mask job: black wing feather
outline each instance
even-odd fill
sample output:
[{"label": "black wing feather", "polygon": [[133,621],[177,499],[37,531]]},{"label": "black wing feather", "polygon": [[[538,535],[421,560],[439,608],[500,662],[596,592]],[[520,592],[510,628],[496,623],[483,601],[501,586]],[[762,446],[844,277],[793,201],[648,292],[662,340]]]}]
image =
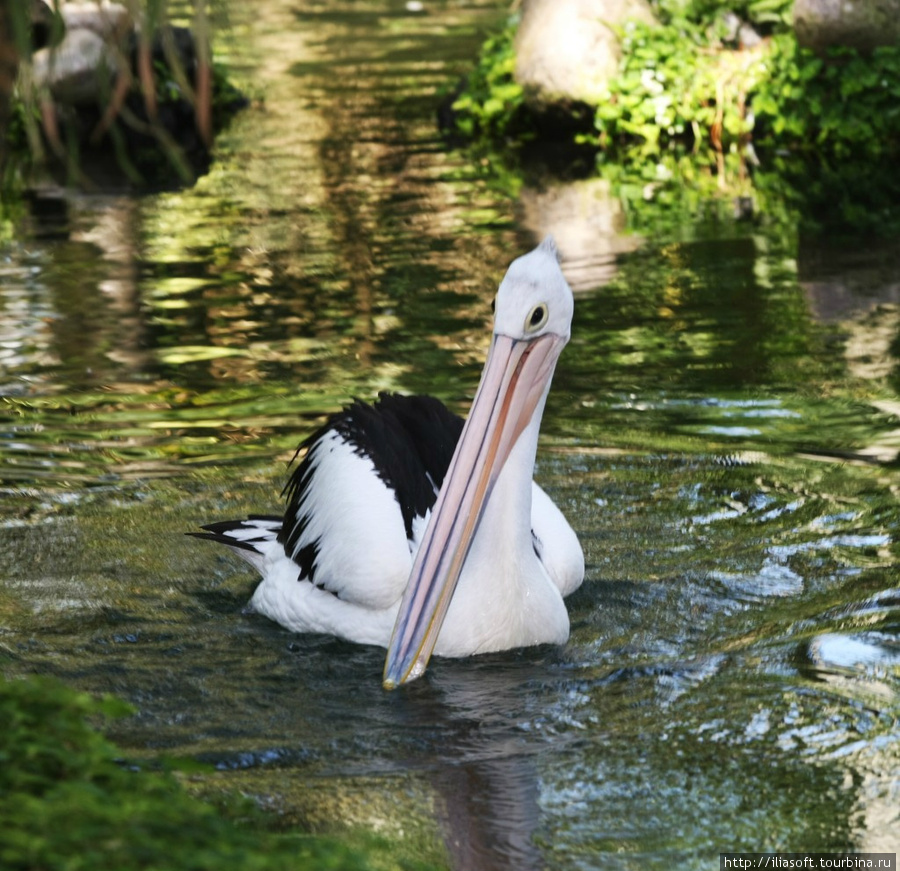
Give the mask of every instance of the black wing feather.
[{"label": "black wing feather", "polygon": [[[253,514],[248,516],[247,520],[223,521],[214,522],[200,527],[206,532],[188,532],[187,535],[201,539],[211,540],[236,549],[259,553],[259,549],[255,545],[271,539],[275,531],[275,524],[278,524],[278,534],[284,518],[273,515],[265,515]],[[250,539],[238,539],[228,533],[246,529],[247,521],[265,521],[273,524],[270,530],[260,530],[260,535]]]},{"label": "black wing feather", "polygon": [[279,540],[298,563],[307,579],[314,579],[318,542],[309,543],[298,549],[297,545],[310,521],[302,506],[315,472],[315,448],[328,433],[337,432],[358,454],[370,458],[379,477],[394,493],[401,511],[407,536],[412,539],[414,519],[425,515],[435,502],[463,427],[463,419],[449,411],[439,400],[426,396],[405,396],[382,392],[374,405],[356,400],[330,419],[299,446],[296,456],[306,450],[305,456],[296,466],[283,492],[288,504]]}]

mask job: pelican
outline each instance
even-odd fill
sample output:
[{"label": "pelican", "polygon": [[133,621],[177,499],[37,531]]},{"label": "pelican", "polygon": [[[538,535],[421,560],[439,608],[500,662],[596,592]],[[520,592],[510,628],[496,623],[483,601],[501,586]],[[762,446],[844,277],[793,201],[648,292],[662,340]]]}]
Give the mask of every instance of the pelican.
[{"label": "pelican", "polygon": [[560,510],[533,480],[540,422],[558,357],[569,338],[575,300],[560,268],[555,243],[549,236],[533,251],[513,261],[499,287],[494,304],[494,331],[478,390],[465,423],[435,398],[382,393],[372,405],[355,400],[299,445],[298,461],[284,490],[288,505],[282,517],[263,515],[209,524],[193,535],[228,545],[263,575],[247,607],[296,632],[332,634],[352,642],[387,647],[383,684],[389,690],[422,675],[431,655],[458,657],[539,644],[563,644],[569,636],[569,619],[563,599],[582,583],[585,562],[579,540]]}]

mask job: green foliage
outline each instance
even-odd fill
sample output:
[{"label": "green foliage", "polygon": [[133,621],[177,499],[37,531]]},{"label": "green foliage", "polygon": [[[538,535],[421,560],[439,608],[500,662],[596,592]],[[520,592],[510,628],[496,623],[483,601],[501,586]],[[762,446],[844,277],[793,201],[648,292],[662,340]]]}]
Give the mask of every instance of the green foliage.
[{"label": "green foliage", "polygon": [[[189,17],[184,26],[169,24],[169,0],[148,0],[132,10],[142,22],[142,26],[122,40],[121,53],[131,61],[130,81],[124,94],[111,95],[111,84],[104,70],[96,70],[98,100],[69,105],[62,99],[53,108],[56,124],[45,125],[38,108],[42,99],[37,84],[27,68],[32,49],[32,32],[25,4],[14,5],[13,22],[24,72],[11,102],[12,114],[5,138],[10,161],[25,170],[49,160],[52,165],[64,168],[70,181],[83,184],[117,184],[119,179],[112,169],[114,165],[123,180],[144,188],[190,183],[209,166],[211,140],[248,101],[232,82],[224,65],[209,62],[205,48],[211,36],[204,14]],[[149,56],[149,80],[142,74],[143,66],[135,57],[145,48]],[[58,33],[51,29],[51,51],[56,51]],[[146,42],[137,33],[149,35]]]},{"label": "green foliage", "polygon": [[776,27],[787,27],[791,25],[793,4],[794,0],[740,0],[731,6],[732,11],[761,30],[767,26]]},{"label": "green foliage", "polygon": [[[750,141],[758,148],[790,151],[826,159],[887,159],[900,149],[900,47],[888,46],[864,55],[850,49],[834,49],[820,57],[798,46],[789,26],[792,0],[737,0],[726,5],[720,0],[658,0],[655,10],[662,24],[629,23],[621,30],[622,58],[619,72],[596,107],[595,134],[582,138],[625,158],[643,158],[684,147],[701,154],[738,152]],[[454,105],[457,129],[465,136],[492,139],[525,128],[527,114],[521,89],[513,79],[515,20],[511,20],[503,32],[488,39],[470,78]],[[732,14],[768,36],[754,47],[738,50]]]},{"label": "green foliage", "polygon": [[877,159],[896,154],[900,145],[900,46],[884,46],[865,56],[851,49],[833,49],[822,57],[799,47],[792,36],[785,34],[772,39],[767,75],[760,83],[752,103],[758,122],[754,136],[760,144],[841,159],[850,158]]},{"label": "green foliage", "polygon": [[714,51],[699,28],[683,20],[668,25],[654,26],[630,22],[621,33],[622,57],[619,76],[610,83],[608,96],[597,106],[595,120],[601,147],[640,143],[642,152],[654,152],[676,143],[690,141],[697,149],[702,143],[724,152],[750,135],[753,126],[747,112],[748,94],[755,88],[765,69],[761,52]]},{"label": "green foliage", "polygon": [[658,0],[654,5],[656,14],[665,22],[682,19],[709,28],[717,28],[721,23],[726,13],[731,13],[741,20],[750,23],[756,29],[763,32],[772,29],[782,29],[790,26],[792,9],[794,0],[730,0],[726,5],[720,0],[690,0],[686,3],[676,0]]},{"label": "green foliage", "polygon": [[372,867],[361,853],[325,839],[302,836],[280,836],[260,830],[261,814],[247,801],[234,802],[229,812],[242,824],[187,793],[173,772],[147,772],[122,764],[120,751],[87,723],[89,719],[120,717],[132,711],[128,705],[109,696],[98,700],[46,679],[0,681],[0,858],[3,871],[148,871],[152,869],[261,871],[317,869],[364,869]]},{"label": "green foliage", "polygon": [[511,130],[520,118],[523,107],[523,88],[514,80],[515,56],[513,44],[517,22],[517,18],[511,18],[504,29],[486,40],[474,68],[469,75],[461,92],[452,104],[455,128],[466,137],[481,136],[491,138],[501,137]]}]

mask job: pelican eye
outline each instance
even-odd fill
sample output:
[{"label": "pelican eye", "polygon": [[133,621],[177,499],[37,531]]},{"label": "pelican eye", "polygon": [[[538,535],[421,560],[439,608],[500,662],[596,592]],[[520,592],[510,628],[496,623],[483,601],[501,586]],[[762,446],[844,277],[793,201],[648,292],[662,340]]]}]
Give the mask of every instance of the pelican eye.
[{"label": "pelican eye", "polygon": [[548,317],[548,306],[544,303],[539,303],[532,308],[525,321],[524,327],[526,332],[535,332],[546,324]]}]

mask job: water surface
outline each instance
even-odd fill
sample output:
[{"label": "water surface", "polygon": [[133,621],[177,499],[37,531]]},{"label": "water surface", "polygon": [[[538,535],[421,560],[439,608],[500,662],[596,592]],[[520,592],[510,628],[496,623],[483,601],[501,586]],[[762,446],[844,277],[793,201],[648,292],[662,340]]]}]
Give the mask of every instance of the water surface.
[{"label": "water surface", "polygon": [[[211,764],[210,784],[245,791],[291,823],[329,832],[360,825],[386,834],[437,865],[459,868],[714,868],[721,850],[896,850],[900,840],[900,591],[897,582],[899,240],[809,239],[764,211],[743,220],[726,200],[710,203],[675,231],[639,235],[615,185],[602,177],[528,182],[512,196],[477,157],[448,148],[434,128],[437,90],[466,68],[483,32],[502,17],[505,3],[435,1],[416,13],[401,2],[316,3],[295,1],[231,11],[219,43],[257,98],[221,137],[213,170],[189,190],[136,197],[41,187],[10,223],[0,249],[0,639],[7,674],[52,673],[83,689],[114,692],[136,704],[137,714],[114,728],[114,737],[134,754],[191,756]],[[426,679],[399,693],[380,690],[383,651],[294,634],[242,611],[256,578],[226,553],[181,535],[201,522],[275,510],[295,444],[345,402],[386,389],[431,393],[465,413],[487,348],[491,298],[509,261],[553,231],[577,296],[575,325],[548,403],[536,476],[568,515],[586,550],[587,581],[570,600],[570,644],[433,664]]]}]

